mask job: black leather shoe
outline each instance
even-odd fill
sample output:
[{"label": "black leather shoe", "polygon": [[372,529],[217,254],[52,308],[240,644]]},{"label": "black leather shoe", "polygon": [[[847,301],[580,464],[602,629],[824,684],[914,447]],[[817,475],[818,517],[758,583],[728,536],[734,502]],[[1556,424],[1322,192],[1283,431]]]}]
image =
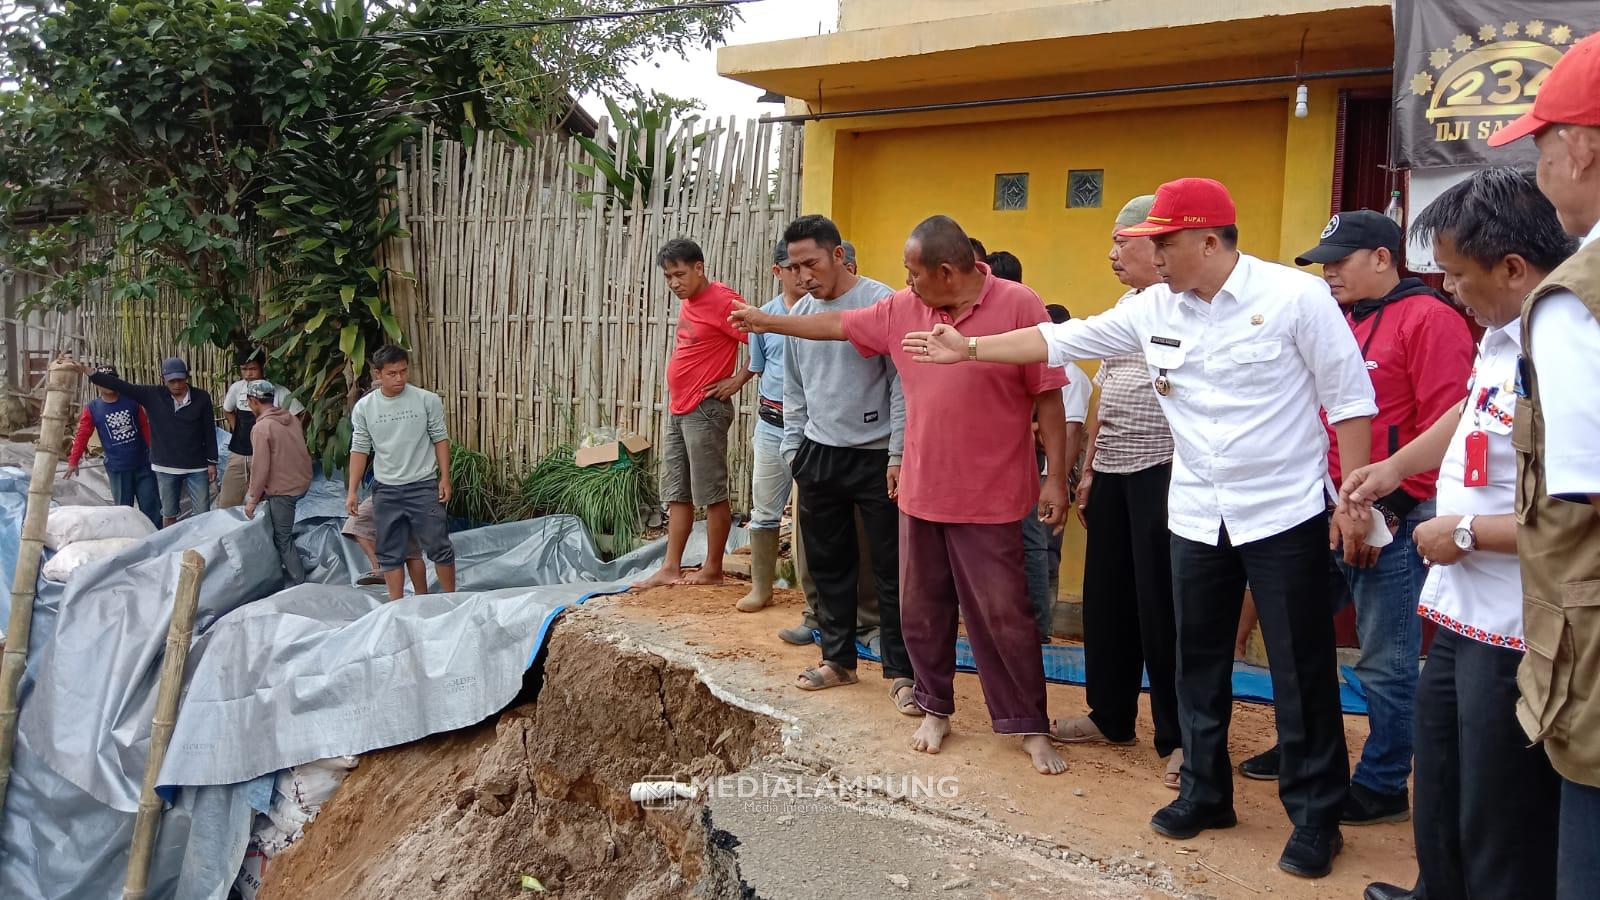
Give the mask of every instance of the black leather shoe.
[{"label": "black leather shoe", "polygon": [[1237,824],[1237,817],[1233,808],[1209,809],[1199,807],[1189,801],[1180,798],[1159,810],[1153,816],[1150,823],[1153,830],[1166,837],[1182,840],[1193,838],[1204,830],[1230,828]]},{"label": "black leather shoe", "polygon": [[1417,887],[1409,890],[1387,883],[1373,883],[1368,885],[1363,894],[1363,900],[1426,900],[1426,894],[1421,888],[1420,879]]},{"label": "black leather shoe", "polygon": [[1341,817],[1341,823],[1360,826],[1405,821],[1411,817],[1408,791],[1403,789],[1397,794],[1382,794],[1356,783],[1352,783]]},{"label": "black leather shoe", "polygon": [[1302,878],[1323,878],[1331,872],[1333,859],[1343,847],[1342,835],[1337,827],[1295,827],[1278,862],[1280,869]]},{"label": "black leather shoe", "polygon": [[1274,781],[1278,779],[1280,770],[1280,751],[1276,745],[1270,749],[1239,764],[1238,769],[1243,776],[1255,780]]}]

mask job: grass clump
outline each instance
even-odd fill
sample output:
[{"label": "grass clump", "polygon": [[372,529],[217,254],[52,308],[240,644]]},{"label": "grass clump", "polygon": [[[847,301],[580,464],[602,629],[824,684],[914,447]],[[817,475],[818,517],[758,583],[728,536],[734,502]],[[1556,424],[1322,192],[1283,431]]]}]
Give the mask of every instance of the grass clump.
[{"label": "grass clump", "polygon": [[525,509],[536,514],[570,514],[580,519],[589,530],[603,554],[611,557],[635,548],[643,528],[643,513],[658,502],[655,480],[642,459],[622,450],[619,459],[611,463],[587,467],[578,467],[574,461],[575,447],[571,443],[556,448],[539,461],[522,482],[521,497]]}]

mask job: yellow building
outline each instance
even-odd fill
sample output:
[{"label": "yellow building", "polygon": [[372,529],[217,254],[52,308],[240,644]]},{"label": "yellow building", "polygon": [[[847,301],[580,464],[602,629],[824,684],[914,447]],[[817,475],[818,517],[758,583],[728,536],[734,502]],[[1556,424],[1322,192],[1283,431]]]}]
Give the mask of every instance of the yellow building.
[{"label": "yellow building", "polygon": [[[991,250],[1010,250],[1023,261],[1025,280],[1045,298],[1083,316],[1107,309],[1122,292],[1105,259],[1115,213],[1126,200],[1182,175],[1215,177],[1230,187],[1239,207],[1242,249],[1264,258],[1286,261],[1315,243],[1334,206],[1384,207],[1392,181],[1384,169],[1393,43],[1390,3],[1382,0],[841,0],[838,33],[722,49],[717,62],[721,74],[788,97],[787,114],[807,116],[803,186],[805,211],[829,215],[858,247],[862,271],[895,286],[903,281],[901,250],[911,227],[931,213],[950,214]],[[1078,593],[1081,584],[1082,532],[1072,523],[1063,562],[1063,593]],[[1296,89],[1307,85],[1305,116],[1296,116]]]}]

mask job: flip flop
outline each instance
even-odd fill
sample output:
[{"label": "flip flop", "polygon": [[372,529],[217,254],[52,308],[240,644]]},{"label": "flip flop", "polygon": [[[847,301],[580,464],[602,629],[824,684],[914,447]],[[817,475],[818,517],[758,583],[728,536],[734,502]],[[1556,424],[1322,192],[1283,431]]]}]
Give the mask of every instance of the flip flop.
[{"label": "flip flop", "polygon": [[901,691],[908,689],[914,689],[914,682],[912,678],[895,678],[891,684],[890,695],[899,713],[911,717],[923,717],[925,713],[916,702],[913,691],[908,691],[902,698]]},{"label": "flip flop", "polygon": [[816,666],[807,668],[797,677],[796,688],[807,691],[816,691],[829,688],[854,684],[859,680],[855,672],[828,662],[824,662]]},{"label": "flip flop", "polygon": [[1183,759],[1183,752],[1181,748],[1175,750],[1169,755],[1166,768],[1163,777],[1163,782],[1165,786],[1174,790],[1181,790],[1181,771]]},{"label": "flip flop", "polygon": [[356,584],[363,586],[380,585],[385,583],[384,576],[380,573],[376,571],[370,571],[357,579]]}]

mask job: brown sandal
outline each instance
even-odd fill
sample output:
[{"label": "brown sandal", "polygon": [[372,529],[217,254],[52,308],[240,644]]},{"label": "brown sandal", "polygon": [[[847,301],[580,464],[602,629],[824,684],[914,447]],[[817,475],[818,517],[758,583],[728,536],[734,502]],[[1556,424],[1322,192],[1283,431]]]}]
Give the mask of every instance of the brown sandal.
[{"label": "brown sandal", "polygon": [[[910,717],[921,717],[926,715],[915,700],[913,678],[895,678],[891,684],[890,695],[900,713]],[[908,691],[904,696],[900,695],[902,691]]]},{"label": "brown sandal", "polygon": [[797,677],[796,688],[807,691],[815,691],[857,683],[859,679],[854,671],[825,661],[817,666],[807,668]]}]

